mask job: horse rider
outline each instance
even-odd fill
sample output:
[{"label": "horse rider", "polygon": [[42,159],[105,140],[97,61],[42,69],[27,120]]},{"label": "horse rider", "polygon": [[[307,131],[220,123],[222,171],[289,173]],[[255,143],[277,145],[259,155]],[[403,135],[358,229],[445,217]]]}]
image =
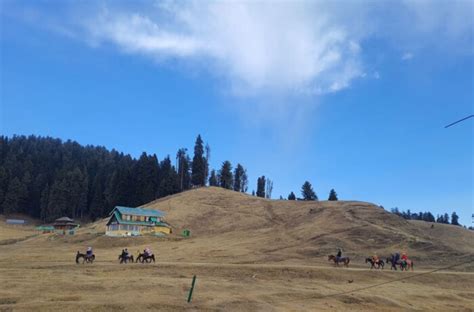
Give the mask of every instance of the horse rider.
[{"label": "horse rider", "polygon": [[93,251],[92,247],[88,246],[90,247],[87,247],[86,256],[89,258],[93,256]]},{"label": "horse rider", "polygon": [[374,255],[373,254],[372,259],[374,266],[376,265],[379,266],[380,264],[380,260],[377,254],[375,252]]},{"label": "horse rider", "polygon": [[145,255],[148,257],[152,256],[153,254],[150,248],[148,246],[144,251]]},{"label": "horse rider", "polygon": [[396,252],[394,256],[394,263],[397,264],[400,260],[400,252]]},{"label": "horse rider", "polygon": [[406,252],[404,252],[406,251],[402,252],[401,259],[403,262],[408,263],[408,257]]},{"label": "horse rider", "polygon": [[336,259],[338,263],[342,257],[342,252],[341,248],[338,248],[337,254],[336,255]]},{"label": "horse rider", "polygon": [[123,260],[125,260],[129,258],[129,253],[127,248],[126,248],[122,250],[122,255],[121,253],[122,259]]}]

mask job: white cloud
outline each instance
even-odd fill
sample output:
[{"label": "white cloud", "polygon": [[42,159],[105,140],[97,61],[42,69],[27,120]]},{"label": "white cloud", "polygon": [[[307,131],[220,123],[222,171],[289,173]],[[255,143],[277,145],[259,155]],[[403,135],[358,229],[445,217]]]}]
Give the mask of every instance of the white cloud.
[{"label": "white cloud", "polygon": [[249,95],[269,92],[312,93],[322,93],[338,91],[349,86],[352,80],[363,75],[359,54],[361,49],[357,38],[349,33],[345,27],[333,22],[329,13],[321,6],[303,3],[284,3],[212,2],[207,4],[186,2],[182,5],[167,4],[159,7],[160,19],[144,13],[123,13],[104,9],[99,16],[86,21],[85,25],[95,43],[108,42],[116,45],[126,52],[143,54],[158,60],[178,59],[185,62],[204,63],[218,76],[226,79],[236,93]]},{"label": "white cloud", "polygon": [[414,55],[412,53],[408,52],[407,52],[403,54],[401,58],[404,61],[410,60],[412,59]]},{"label": "white cloud", "polygon": [[[126,53],[143,55],[161,63],[166,62],[172,64],[183,63],[211,73],[226,84],[234,94],[245,95],[313,95],[337,92],[349,87],[357,78],[378,79],[381,68],[375,68],[366,54],[366,47],[372,38],[383,39],[404,61],[423,55],[423,49],[443,48],[452,51],[459,49],[473,53],[473,30],[472,13],[474,4],[470,1],[434,1],[370,2],[327,1],[307,2],[262,1],[220,2],[189,1],[183,2],[159,1],[154,4],[137,2],[119,2],[103,0],[98,8],[94,3],[81,4],[66,2],[66,7],[53,14],[38,6],[35,10],[34,24],[48,24],[49,28],[73,38],[81,38],[95,46],[112,44]],[[367,76],[366,71],[376,73]]]}]

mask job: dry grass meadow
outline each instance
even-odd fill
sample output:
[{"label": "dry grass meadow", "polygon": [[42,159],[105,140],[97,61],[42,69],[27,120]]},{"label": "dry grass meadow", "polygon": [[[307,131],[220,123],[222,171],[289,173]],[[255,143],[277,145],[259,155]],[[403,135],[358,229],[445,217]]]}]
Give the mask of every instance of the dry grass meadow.
[{"label": "dry grass meadow", "polygon": [[[390,214],[377,206],[361,202],[306,202],[270,201],[215,188],[204,188],[186,192],[153,202],[145,206],[165,211],[175,231],[170,237],[109,238],[103,235],[105,228],[103,220],[83,227],[76,235],[63,237],[52,234],[38,234],[32,228],[6,226],[0,221],[0,311],[258,311],[472,311],[474,306],[474,233],[454,226],[407,221]],[[397,250],[406,250],[415,262],[415,272],[369,270],[363,259],[375,252],[384,257]],[[122,248],[128,247],[134,254],[149,245],[157,256],[156,264],[119,264],[117,258]],[[342,247],[351,260],[350,268],[336,268],[327,261],[327,254],[335,252],[335,247]],[[94,247],[97,259],[94,264],[75,264],[74,259],[77,250],[83,250],[89,245]],[[198,276],[192,303],[186,301],[193,274]],[[183,238],[179,234],[185,228],[191,230],[191,238]]]}]

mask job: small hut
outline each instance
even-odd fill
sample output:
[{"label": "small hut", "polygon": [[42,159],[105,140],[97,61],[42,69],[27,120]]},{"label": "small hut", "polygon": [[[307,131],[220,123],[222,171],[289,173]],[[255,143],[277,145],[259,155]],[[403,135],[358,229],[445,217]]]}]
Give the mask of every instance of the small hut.
[{"label": "small hut", "polygon": [[72,219],[67,217],[62,217],[57,219],[56,219],[53,225],[55,231],[61,233],[66,234],[66,233],[70,234],[74,234],[75,230],[79,225]]}]

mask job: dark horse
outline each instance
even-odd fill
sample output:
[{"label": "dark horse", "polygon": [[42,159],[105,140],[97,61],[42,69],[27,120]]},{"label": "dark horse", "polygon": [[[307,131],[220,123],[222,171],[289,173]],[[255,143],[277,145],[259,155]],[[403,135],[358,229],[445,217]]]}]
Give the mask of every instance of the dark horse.
[{"label": "dark horse", "polygon": [[86,254],[81,253],[78,251],[76,255],[76,263],[79,264],[80,262],[81,257],[82,259],[82,263],[90,263],[92,264],[95,259],[95,255],[93,254],[90,256],[89,256]]},{"label": "dark horse", "polygon": [[387,258],[386,261],[391,264],[391,270],[397,270],[397,266],[398,264],[401,271],[408,271],[410,268],[413,272],[414,268],[414,262],[411,260],[397,260],[395,256],[396,255],[391,255],[391,257]]},{"label": "dark horse", "polygon": [[381,259],[379,259],[378,263],[375,263],[373,259],[370,257],[368,258],[366,258],[365,263],[370,263],[371,265],[370,269],[383,269],[385,264],[383,260]]},{"label": "dark horse", "polygon": [[150,255],[148,255],[144,253],[139,253],[139,255],[136,260],[137,264],[138,262],[145,263],[151,263],[153,261],[154,264],[155,262],[155,258],[154,254]]},{"label": "dark horse", "polygon": [[120,260],[120,264],[124,263],[128,263],[129,261],[133,263],[134,263],[134,259],[133,255],[128,255],[128,256],[124,254],[121,254],[118,256],[118,260]]},{"label": "dark horse", "polygon": [[337,257],[333,255],[328,255],[328,261],[334,261],[335,266],[339,266],[339,263],[343,263],[345,267],[349,267],[348,266],[350,262],[350,258],[348,257]]}]

